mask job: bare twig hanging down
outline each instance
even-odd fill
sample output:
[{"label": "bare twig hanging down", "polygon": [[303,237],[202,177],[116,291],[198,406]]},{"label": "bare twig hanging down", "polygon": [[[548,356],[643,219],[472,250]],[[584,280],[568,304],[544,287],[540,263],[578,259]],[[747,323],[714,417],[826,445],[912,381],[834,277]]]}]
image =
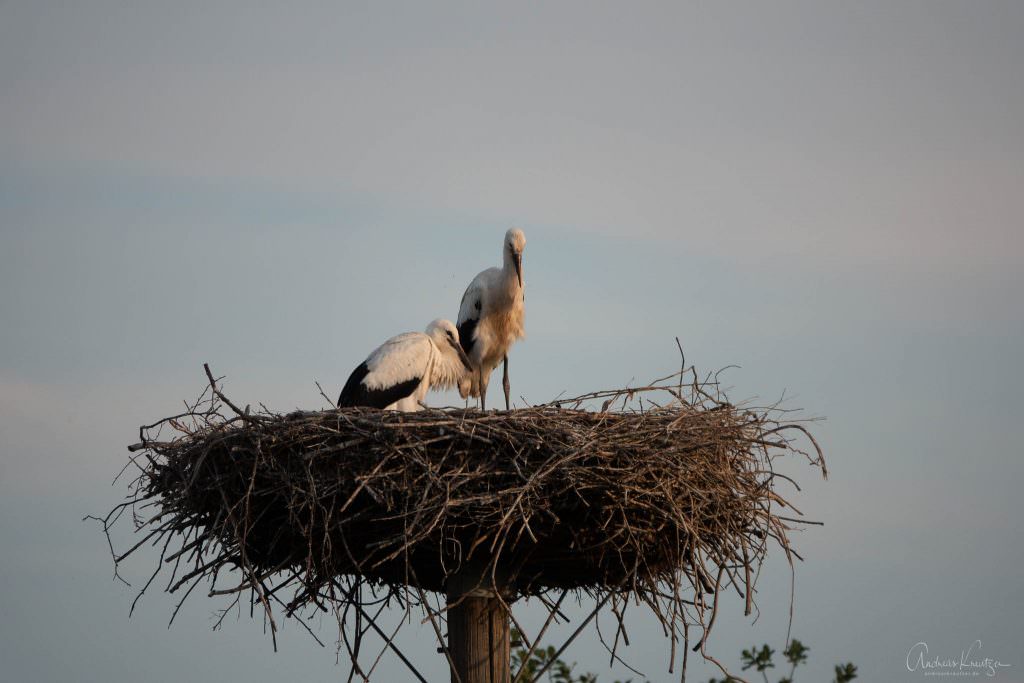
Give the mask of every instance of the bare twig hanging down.
[{"label": "bare twig hanging down", "polygon": [[[485,567],[480,580],[508,602],[552,590],[585,592],[599,603],[647,605],[672,641],[688,645],[688,626],[700,627],[703,645],[717,613],[720,589],[735,589],[751,611],[756,577],[771,544],[792,561],[788,532],[803,519],[778,490],[796,482],[773,472],[773,460],[787,454],[802,456],[825,473],[823,455],[806,428],[778,406],[734,406],[720,392],[716,374],[699,375],[691,366],[643,387],[597,392],[510,412],[449,409],[399,413],[357,408],[279,414],[240,408],[228,400],[207,367],[208,387],[187,411],[142,428],[139,443],[130,446],[138,472],[127,499],[101,521],[110,541],[110,528],[129,506],[141,542],[115,557],[115,567],[145,545],[160,545],[170,593],[206,584],[208,594],[247,598],[262,609],[276,640],[272,603],[281,604],[286,617],[308,607],[337,614],[342,644],[353,655],[365,630],[378,627],[367,606],[395,604],[424,609],[438,637],[440,613],[427,604],[424,591],[444,592],[447,579],[469,564]],[[354,645],[346,631],[355,614]],[[621,630],[623,611],[612,610]]]}]

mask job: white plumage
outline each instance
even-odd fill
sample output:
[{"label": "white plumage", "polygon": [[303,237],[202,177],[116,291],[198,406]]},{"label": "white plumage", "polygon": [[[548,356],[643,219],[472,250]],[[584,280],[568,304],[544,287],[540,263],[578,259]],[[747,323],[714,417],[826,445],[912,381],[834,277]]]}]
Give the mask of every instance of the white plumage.
[{"label": "white plumage", "polygon": [[457,322],[462,346],[469,358],[473,372],[462,378],[459,383],[460,394],[464,399],[470,396],[479,397],[481,410],[485,408],[485,398],[490,375],[499,362],[504,362],[503,386],[506,406],[509,410],[508,350],[516,340],[525,336],[524,323],[524,298],[522,272],[522,253],[526,243],[525,235],[521,230],[513,228],[507,231],[503,244],[503,264],[501,268],[490,268],[481,272],[473,279],[463,295]]},{"label": "white plumage", "polygon": [[444,389],[456,386],[470,370],[470,362],[459,343],[459,332],[450,320],[439,319],[430,323],[425,332],[407,332],[389,339],[376,349],[352,372],[338,400],[338,407],[366,406],[408,412],[420,410],[420,403],[430,389]]}]

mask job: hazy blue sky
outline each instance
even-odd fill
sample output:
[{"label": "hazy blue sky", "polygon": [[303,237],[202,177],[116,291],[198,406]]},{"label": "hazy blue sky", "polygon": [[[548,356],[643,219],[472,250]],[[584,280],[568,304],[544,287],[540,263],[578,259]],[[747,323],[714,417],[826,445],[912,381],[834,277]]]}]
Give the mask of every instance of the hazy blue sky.
[{"label": "hazy blue sky", "polygon": [[[526,230],[527,337],[511,354],[512,392],[531,402],[653,378],[677,367],[676,334],[698,367],[743,366],[729,373],[733,398],[791,396],[790,405],[829,419],[816,427],[833,475],[823,484],[804,466],[791,468],[808,485],[797,502],[826,526],[801,533],[793,634],[812,646],[808,680],[825,680],[834,661],[853,659],[867,681],[922,681],[904,665],[908,648],[924,640],[935,654],[954,656],[980,638],[983,653],[1013,665],[995,680],[1024,682],[1024,554],[1020,388],[1024,382],[1024,3],[900,2],[847,3],[551,4],[546,7],[419,4],[0,2],[0,679],[16,681],[337,681],[348,672],[295,625],[286,624],[279,654],[247,618],[210,632],[215,601],[193,600],[166,631],[173,601],[155,592],[127,619],[133,593],[114,582],[102,535],[80,517],[109,509],[125,491],[110,484],[141,424],[170,413],[202,387],[202,362],[227,375],[230,396],[284,410],[322,406],[313,379],[335,394],[355,365],[382,339],[456,313],[462,290],[477,270],[499,263],[502,233],[513,224]],[[760,580],[760,619],[753,627],[737,601],[720,614],[710,649],[732,665],[741,646],[784,642],[790,572],[777,554]],[[652,623],[637,617],[625,657],[653,680],[666,680],[667,646]],[[429,629],[412,626],[398,640],[437,681],[447,676]],[[606,655],[592,632],[567,655],[611,681]],[[407,679],[400,663],[386,656],[379,681]],[[153,554],[131,565],[131,578],[144,580]],[[706,680],[713,670],[697,663],[692,680]]]}]

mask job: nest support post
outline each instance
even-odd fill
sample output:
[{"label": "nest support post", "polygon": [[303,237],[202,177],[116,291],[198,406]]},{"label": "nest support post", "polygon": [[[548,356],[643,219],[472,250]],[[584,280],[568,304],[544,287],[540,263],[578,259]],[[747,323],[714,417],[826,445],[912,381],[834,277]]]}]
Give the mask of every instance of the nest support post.
[{"label": "nest support post", "polygon": [[506,603],[499,599],[495,590],[482,580],[480,572],[466,569],[449,578],[447,589],[447,603],[448,647],[453,667],[451,683],[510,683],[510,621]]}]

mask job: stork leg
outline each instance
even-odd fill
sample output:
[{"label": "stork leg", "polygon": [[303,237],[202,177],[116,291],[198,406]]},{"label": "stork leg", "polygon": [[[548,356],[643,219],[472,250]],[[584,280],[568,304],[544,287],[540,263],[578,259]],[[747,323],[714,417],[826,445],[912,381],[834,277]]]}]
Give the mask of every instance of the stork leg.
[{"label": "stork leg", "polygon": [[510,410],[510,385],[508,371],[508,358],[505,354],[503,362],[504,369],[503,376],[503,387],[506,407],[506,411]]},{"label": "stork leg", "polygon": [[485,397],[487,388],[487,384],[485,382],[484,377],[483,366],[479,370],[479,389],[480,407],[481,411],[485,411]]}]

